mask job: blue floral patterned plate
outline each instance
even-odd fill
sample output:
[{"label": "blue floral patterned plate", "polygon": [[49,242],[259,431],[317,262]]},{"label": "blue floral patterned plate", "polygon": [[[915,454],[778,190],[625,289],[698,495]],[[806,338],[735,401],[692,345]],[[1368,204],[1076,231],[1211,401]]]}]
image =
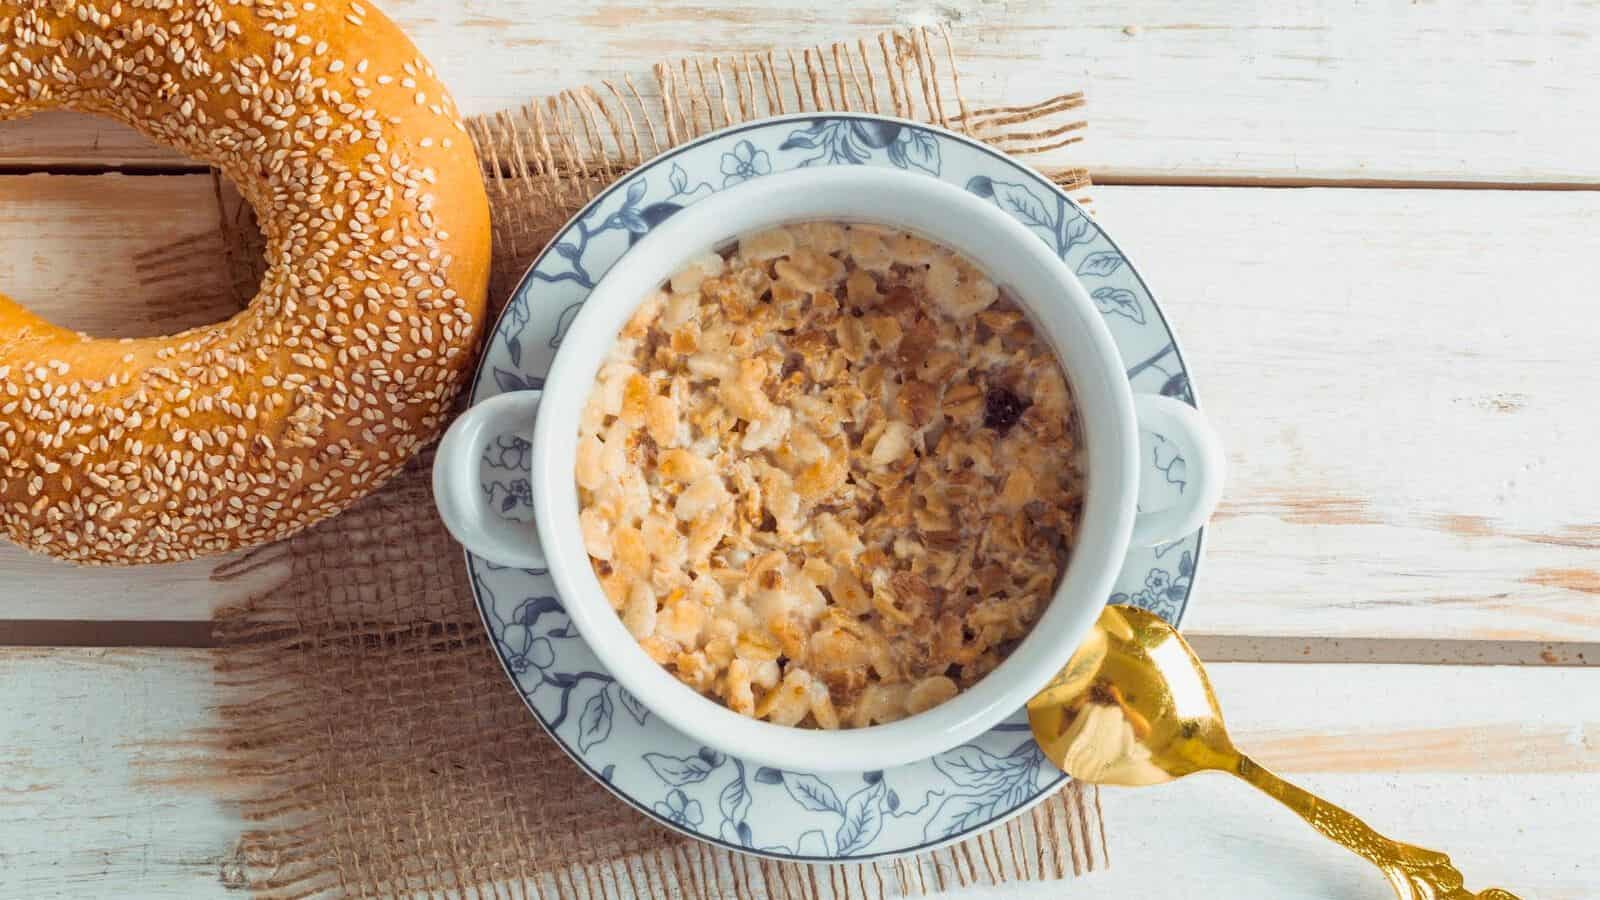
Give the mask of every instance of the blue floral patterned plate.
[{"label": "blue floral patterned plate", "polygon": [[[476,599],[497,653],[532,713],[574,760],[624,801],[669,827],[725,847],[776,858],[817,861],[863,860],[922,851],[995,825],[1046,797],[1066,780],[1036,749],[1021,711],[976,740],[921,762],[883,771],[822,775],[760,767],[698,745],[661,722],[611,678],[572,626],[546,572],[498,567],[469,553],[467,560]],[[977,142],[934,128],[874,115],[832,114],[770,119],[718,132],[657,157],[597,197],[565,226],[528,271],[495,327],[474,383],[473,402],[507,391],[540,387],[566,329],[598,279],[650,229],[689,203],[747,180],[803,166],[856,165],[895,167],[947,181],[993,202],[1032,229],[1084,280],[1123,354],[1134,390],[1193,399],[1186,369],[1172,334],[1143,281],[1104,231],[1055,186],[1030,169]],[[1177,622],[1187,604],[1199,556],[1201,533],[1160,548],[1130,550],[1110,601],[1135,603]],[[505,435],[489,446],[482,464],[482,488],[495,509],[510,518],[529,518],[528,444]],[[1161,495],[1185,490],[1185,462],[1163,437],[1141,435],[1147,471],[1140,503],[1166,505]]]}]

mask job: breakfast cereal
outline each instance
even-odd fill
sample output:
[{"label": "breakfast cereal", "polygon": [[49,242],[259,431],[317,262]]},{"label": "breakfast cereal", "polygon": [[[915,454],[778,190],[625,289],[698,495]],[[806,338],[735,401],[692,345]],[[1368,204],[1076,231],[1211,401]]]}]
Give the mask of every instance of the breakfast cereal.
[{"label": "breakfast cereal", "polygon": [[737,712],[780,724],[832,729],[887,722],[933,708],[992,671],[1027,633],[1053,594],[1076,535],[1084,483],[1074,406],[1058,360],[1021,310],[965,258],[917,236],[874,226],[811,222],[749,235],[728,253],[697,256],[636,311],[602,365],[581,419],[576,469],[582,534],[596,574],[625,626],[650,656],[685,683]]}]

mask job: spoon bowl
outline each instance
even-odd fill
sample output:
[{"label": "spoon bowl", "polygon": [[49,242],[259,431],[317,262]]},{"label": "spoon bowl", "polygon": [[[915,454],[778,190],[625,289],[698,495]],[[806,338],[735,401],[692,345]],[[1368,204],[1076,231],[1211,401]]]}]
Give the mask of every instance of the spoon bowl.
[{"label": "spoon bowl", "polygon": [[1047,757],[1075,779],[1096,784],[1139,786],[1163,783],[1201,771],[1223,771],[1249,783],[1283,803],[1323,835],[1369,860],[1382,871],[1401,900],[1518,900],[1514,895],[1494,887],[1475,894],[1463,888],[1463,877],[1446,855],[1383,837],[1352,814],[1284,780],[1238,751],[1229,737],[1214,692],[1200,660],[1171,624],[1135,606],[1107,606],[1085,641],[1048,685],[1028,702],[1027,710],[1033,735]]},{"label": "spoon bowl", "polygon": [[1204,667],[1176,631],[1151,613],[1134,607],[1108,605],[1083,645],[1049,685],[1026,704],[1032,730],[1047,756],[1075,778],[1096,783],[1135,786],[1162,783],[1214,766],[1234,751]]}]

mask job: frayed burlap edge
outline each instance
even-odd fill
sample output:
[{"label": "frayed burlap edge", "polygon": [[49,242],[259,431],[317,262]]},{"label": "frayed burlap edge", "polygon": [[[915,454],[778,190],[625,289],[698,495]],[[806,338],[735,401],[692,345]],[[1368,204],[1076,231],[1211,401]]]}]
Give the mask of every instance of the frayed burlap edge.
[{"label": "frayed burlap edge", "polygon": [[[660,152],[718,129],[775,115],[829,111],[863,111],[928,122],[972,137],[1021,159],[1054,151],[1081,140],[1085,122],[1068,114],[1084,105],[1082,93],[1066,93],[1026,106],[972,107],[962,95],[950,31],[920,28],[822,47],[656,64],[656,98],[648,100],[630,78],[565,91],[518,109],[470,119],[468,125],[484,163],[493,213],[496,261],[491,296],[507,298],[527,266],[559,226],[602,189]],[[1056,185],[1078,193],[1089,184],[1087,172],[1076,167],[1044,172]]]},{"label": "frayed burlap edge", "polygon": [[[505,681],[475,613],[459,550],[436,521],[426,479],[429,453],[391,484],[329,523],[241,559],[218,573],[223,580],[269,564],[290,570],[283,586],[217,616],[218,679],[230,700],[221,710],[219,769],[245,792],[238,809],[250,825],[224,872],[226,882],[274,899],[334,896],[454,896],[606,900],[636,897],[870,900],[1014,880],[1059,879],[1107,865],[1106,844],[1096,791],[1071,784],[1030,811],[979,837],[904,860],[848,865],[800,865],[760,860],[705,845],[659,827],[601,790],[542,733]],[[496,244],[491,296],[502,300],[557,228],[598,191],[658,152],[717,128],[780,113],[861,109],[935,123],[1020,155],[1046,152],[1079,140],[1081,94],[1064,94],[1030,106],[972,108],[962,95],[948,30],[915,29],[827,47],[658,64],[650,97],[629,80],[576,90],[468,123],[485,165]],[[221,228],[234,281],[249,285],[254,231],[225,213]],[[1069,191],[1087,186],[1085,172],[1069,168],[1048,175]]]}]

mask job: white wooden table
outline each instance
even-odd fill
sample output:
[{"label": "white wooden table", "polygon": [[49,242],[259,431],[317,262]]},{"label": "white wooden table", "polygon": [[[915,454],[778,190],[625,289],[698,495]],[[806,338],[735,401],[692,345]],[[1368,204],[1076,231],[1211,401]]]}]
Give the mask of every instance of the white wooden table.
[{"label": "white wooden table", "polygon": [[[1059,159],[1093,169],[1098,213],[1151,281],[1184,342],[1202,401],[1230,445],[1231,480],[1186,627],[1212,669],[1240,741],[1268,764],[1364,814],[1381,830],[1452,853],[1475,887],[1500,884],[1529,899],[1576,900],[1600,894],[1600,372],[1600,15],[1589,5],[1532,2],[1447,10],[1412,3],[1246,5],[1227,2],[900,3],[876,0],[824,12],[774,0],[705,0],[685,9],[636,1],[547,7],[533,0],[395,0],[386,4],[438,66],[469,113],[498,109],[555,89],[630,72],[643,84],[649,61],[673,55],[826,41],[894,25],[951,22],[962,44],[963,86],[974,101],[1022,101],[1081,87],[1090,96],[1088,140]],[[242,825],[199,762],[214,700],[207,622],[213,610],[282,577],[270,567],[222,584],[209,578],[218,561],[132,571],[75,570],[0,546],[0,896],[220,896],[239,886],[233,859]],[[173,274],[194,289],[194,308],[151,310],[135,276],[142,250],[214,228],[218,211],[205,171],[100,120],[52,114],[0,127],[0,286],[55,320],[104,334],[216,320],[222,274],[203,264]],[[1163,789],[1105,792],[1111,870],[1062,885],[1007,888],[1006,897],[1386,898],[1381,879],[1242,786],[1202,777]]]}]

